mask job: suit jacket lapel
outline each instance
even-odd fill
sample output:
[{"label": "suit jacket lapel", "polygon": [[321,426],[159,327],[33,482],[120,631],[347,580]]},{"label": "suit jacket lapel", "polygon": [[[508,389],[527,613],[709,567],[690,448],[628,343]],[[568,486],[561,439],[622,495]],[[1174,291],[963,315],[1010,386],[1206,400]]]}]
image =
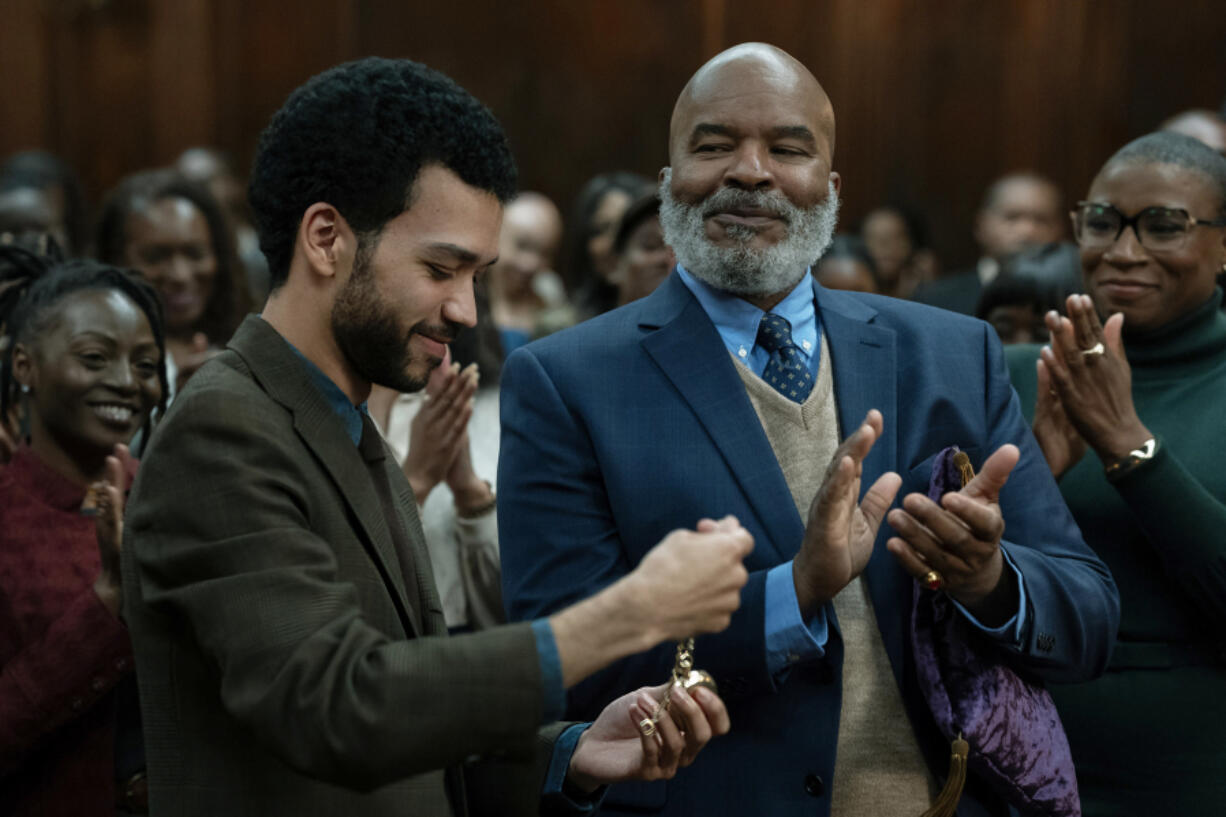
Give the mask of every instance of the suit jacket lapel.
[{"label": "suit jacket lapel", "polygon": [[328,474],[344,499],[361,533],[362,544],[378,568],[409,631],[422,634],[421,622],[406,590],[401,568],[384,514],[365,464],[339,419],[309,380],[301,362],[278,332],[257,316],[248,316],[228,345],[246,361],[255,378],[270,396],[293,412],[295,429]]},{"label": "suit jacket lapel", "polygon": [[[882,473],[897,470],[897,452],[896,335],[892,330],[872,323],[877,312],[862,301],[843,293],[825,289],[815,284],[815,295],[823,328],[829,345],[835,392],[842,434],[846,436],[859,426],[870,409],[877,408],[883,415],[883,435],[875,444],[864,464],[861,496]],[[910,607],[910,591],[904,574],[884,546],[884,535],[879,537],[864,575],[885,646],[901,688],[905,636]]]},{"label": "suit jacket lapel", "polygon": [[434,580],[434,573],[417,508],[417,503],[410,486],[402,471],[396,466],[393,458],[389,457],[387,469],[391,487],[397,499],[399,517],[411,546],[411,556],[415,567],[417,596],[421,601],[422,624],[426,635],[437,635],[445,633],[446,627],[441,601]]},{"label": "suit jacket lapel", "polygon": [[757,543],[757,548],[769,547],[773,552],[764,552],[773,564],[793,557],[802,539],[804,528],[780,468],[730,356],[711,320],[675,272],[647,299],[639,325],[652,330],[641,344],[685,399],[729,467],[770,541]]}]

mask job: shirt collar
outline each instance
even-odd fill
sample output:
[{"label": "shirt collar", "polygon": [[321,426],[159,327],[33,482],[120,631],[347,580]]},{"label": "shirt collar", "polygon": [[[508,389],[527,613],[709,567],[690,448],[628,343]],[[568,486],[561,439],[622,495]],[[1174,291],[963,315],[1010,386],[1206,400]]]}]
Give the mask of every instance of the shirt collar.
[{"label": "shirt collar", "polygon": [[328,405],[341,421],[348,435],[357,447],[360,442],[364,428],[363,418],[367,413],[366,401],[355,407],[342,389],[317,366],[286,340],[287,344],[303,364],[311,382],[324,398]]},{"label": "shirt collar", "polygon": [[[679,277],[699,302],[733,355],[743,358],[740,349],[750,350],[755,346],[760,322],[766,312],[738,296],[718,289],[695,277],[679,264],[677,268]],[[809,357],[817,350],[819,331],[813,291],[811,271],[807,271],[786,297],[769,312],[787,319],[792,328],[793,341],[805,357]]]}]

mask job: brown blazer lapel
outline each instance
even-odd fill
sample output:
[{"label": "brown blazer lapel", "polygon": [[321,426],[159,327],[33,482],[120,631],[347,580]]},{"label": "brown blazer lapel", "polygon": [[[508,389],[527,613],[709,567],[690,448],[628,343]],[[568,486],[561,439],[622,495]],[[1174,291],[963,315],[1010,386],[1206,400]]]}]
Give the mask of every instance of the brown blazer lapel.
[{"label": "brown blazer lapel", "polygon": [[[417,635],[425,634],[418,606],[423,565],[417,564],[418,585],[409,596],[392,537],[365,463],[340,421],[310,380],[307,372],[293,350],[277,331],[259,317],[253,315],[246,318],[227,345],[247,363],[253,377],[270,396],[293,413],[295,428],[307,447],[329,475],[343,497],[357,524],[362,545],[376,565],[395,602],[407,631]],[[410,532],[411,540],[420,541],[420,532],[415,536]],[[337,548],[345,543],[331,543]]]},{"label": "brown blazer lapel", "polygon": [[[419,597],[422,601],[425,635],[436,635],[446,632],[446,625],[442,610],[442,605],[434,580],[433,569],[418,512],[418,505],[409,483],[400,468],[389,466],[388,470],[391,487],[397,498],[400,517],[412,546],[412,557],[415,565]],[[388,461],[394,466],[394,459],[389,456]]]}]

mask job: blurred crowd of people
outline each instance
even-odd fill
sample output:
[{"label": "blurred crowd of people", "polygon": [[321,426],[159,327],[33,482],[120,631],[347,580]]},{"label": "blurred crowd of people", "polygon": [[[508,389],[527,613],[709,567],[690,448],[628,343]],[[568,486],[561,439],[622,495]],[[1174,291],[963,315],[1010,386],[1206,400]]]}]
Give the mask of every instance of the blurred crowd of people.
[{"label": "blurred crowd of people", "polygon": [[[986,320],[1006,346],[1015,390],[1063,495],[1089,544],[1116,576],[1123,610],[1115,664],[1102,681],[1052,687],[1077,763],[1087,814],[1115,813],[1118,780],[1143,777],[1193,794],[1220,790],[1226,775],[1226,681],[1220,652],[1226,620],[1225,498],[1219,475],[1221,445],[1208,423],[1184,411],[1226,397],[1226,339],[1219,314],[1226,176],[1184,139],[1226,153],[1226,122],[1211,111],[1188,111],[1158,128],[1174,135],[1111,157],[1089,190],[1064,190],[1033,170],[1010,171],[989,185],[971,225],[980,258],[968,269],[946,269],[929,244],[925,222],[939,215],[884,203],[838,233],[810,270],[820,286],[913,301]],[[155,420],[270,294],[269,270],[247,202],[246,180],[223,150],[194,146],[170,167],[142,170],[125,178],[91,208],[70,165],[47,151],[15,153],[0,166],[0,732],[0,811],[16,814],[142,812],[143,763],[131,648],[119,619],[118,559],[125,487]],[[674,273],[677,260],[661,225],[661,193],[656,180],[624,170],[591,177],[565,211],[542,192],[522,191],[504,207],[497,260],[479,288],[477,326],[462,333],[420,394],[375,387],[369,414],[392,448],[418,503],[446,625],[453,633],[480,630],[506,622],[496,507],[501,367],[508,354],[527,344],[648,296]],[[1157,307],[1137,295],[1145,287],[1163,288]],[[1167,457],[1151,467],[1157,445]]]}]

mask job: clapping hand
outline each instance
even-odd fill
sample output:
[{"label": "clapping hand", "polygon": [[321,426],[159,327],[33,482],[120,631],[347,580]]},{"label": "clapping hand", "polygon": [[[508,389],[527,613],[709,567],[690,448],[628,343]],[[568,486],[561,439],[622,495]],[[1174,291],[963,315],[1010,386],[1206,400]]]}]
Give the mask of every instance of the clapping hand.
[{"label": "clapping hand", "polygon": [[821,605],[832,598],[863,571],[869,560],[881,521],[901,486],[901,478],[891,471],[881,475],[858,503],[864,459],[883,431],[883,418],[879,411],[871,410],[866,416],[864,423],[843,442],[833,456],[822,484],[811,505],[803,543],[793,563],[793,574],[800,610],[807,616],[812,616]]},{"label": "clapping hand", "polygon": [[114,447],[114,453],[106,458],[105,475],[103,479],[93,484],[92,489],[96,497],[96,510],[95,523],[101,566],[100,572],[94,584],[95,593],[113,614],[118,614],[121,596],[120,559],[123,531],[123,515],[131,458],[127,446],[119,444]]},{"label": "clapping hand", "polygon": [[447,478],[462,447],[468,447],[467,426],[472,414],[474,396],[478,381],[476,363],[461,370],[459,364],[451,363],[449,351],[443,361],[433,372],[426,388],[426,399],[411,424],[408,453],[403,464],[403,470],[413,490],[417,502],[422,505],[434,487]]},{"label": "clapping hand", "polygon": [[887,547],[909,573],[923,581],[931,570],[938,572],[941,587],[989,626],[998,626],[1009,619],[1017,607],[1017,589],[1004,567],[1004,558],[999,545],[1006,526],[999,505],[999,495],[1020,456],[1019,448],[1008,443],[996,450],[984,463],[979,473],[959,491],[946,493],[938,504],[923,494],[913,493],[906,496],[901,507],[890,511],[888,521],[898,535],[888,540]]},{"label": "clapping hand", "polygon": [[1070,295],[1067,300],[1067,318],[1050,311],[1045,319],[1051,332],[1051,343],[1041,351],[1038,363],[1038,389],[1034,425],[1035,435],[1054,474],[1061,475],[1079,459],[1088,443],[1106,464],[1122,459],[1153,436],[1137,415],[1131,392],[1131,370],[1124,353],[1122,334],[1124,318],[1122,312],[1110,316],[1105,325],[1100,322],[1090,297],[1086,295]]}]

